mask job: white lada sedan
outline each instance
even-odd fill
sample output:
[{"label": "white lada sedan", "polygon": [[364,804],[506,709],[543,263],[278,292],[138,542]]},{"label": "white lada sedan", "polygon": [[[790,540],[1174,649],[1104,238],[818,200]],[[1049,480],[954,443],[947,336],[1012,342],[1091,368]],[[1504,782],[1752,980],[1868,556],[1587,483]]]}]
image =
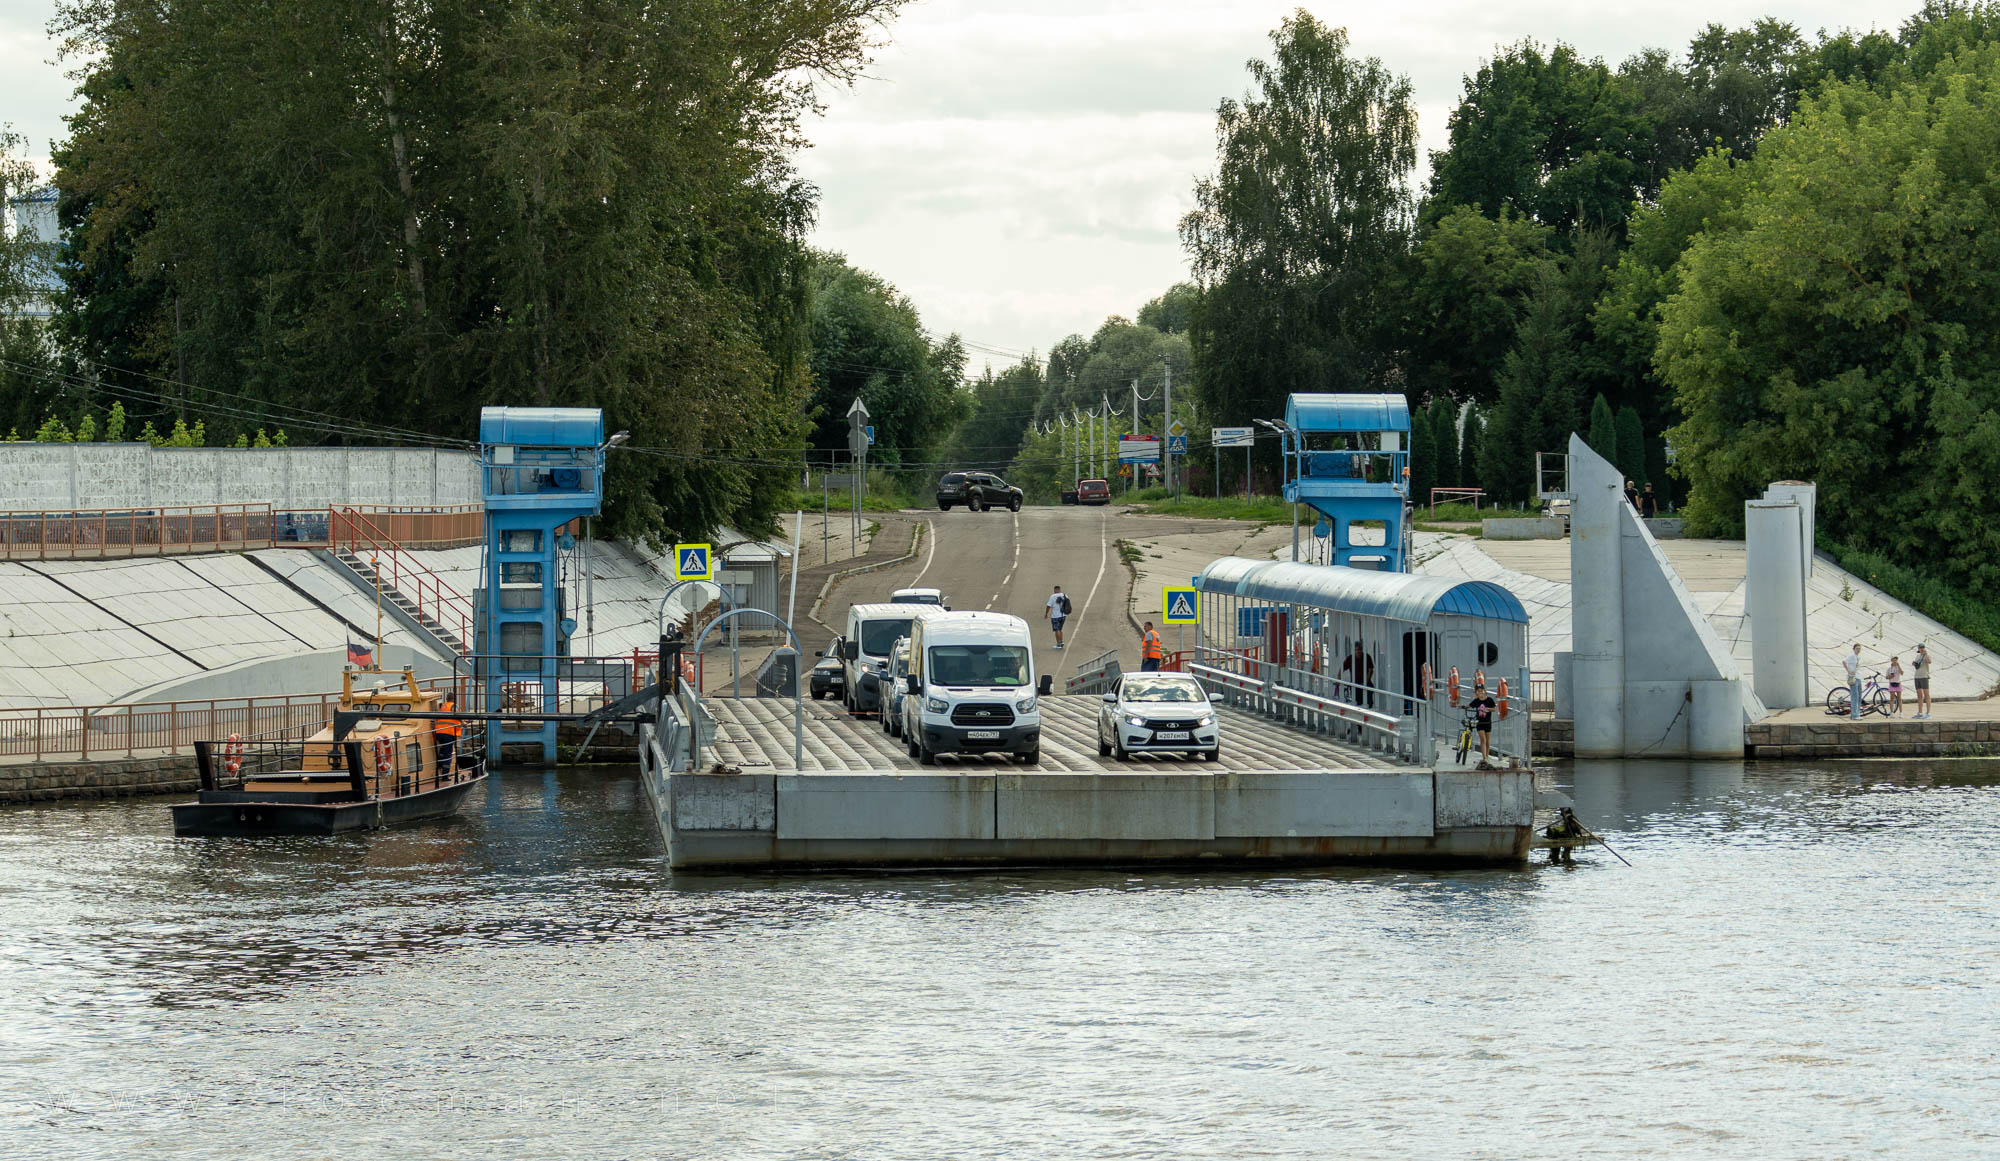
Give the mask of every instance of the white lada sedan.
[{"label": "white lada sedan", "polygon": [[1213,761],[1219,756],[1220,739],[1217,715],[1202,685],[1193,677],[1175,673],[1150,672],[1125,675],[1115,690],[1104,695],[1104,704],[1098,716],[1097,738],[1100,755],[1127,759],[1133,753],[1162,752],[1197,754]]}]

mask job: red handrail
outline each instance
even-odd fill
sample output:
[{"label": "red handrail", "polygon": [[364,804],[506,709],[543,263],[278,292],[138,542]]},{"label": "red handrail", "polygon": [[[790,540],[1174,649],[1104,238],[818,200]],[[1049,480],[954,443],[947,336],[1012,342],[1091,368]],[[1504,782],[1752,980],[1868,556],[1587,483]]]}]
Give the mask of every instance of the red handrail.
[{"label": "red handrail", "polygon": [[328,540],[333,549],[347,548],[359,555],[358,546],[366,544],[378,579],[416,604],[419,614],[457,636],[464,654],[473,652],[475,609],[472,601],[413,558],[382,529],[353,507],[329,510]]}]

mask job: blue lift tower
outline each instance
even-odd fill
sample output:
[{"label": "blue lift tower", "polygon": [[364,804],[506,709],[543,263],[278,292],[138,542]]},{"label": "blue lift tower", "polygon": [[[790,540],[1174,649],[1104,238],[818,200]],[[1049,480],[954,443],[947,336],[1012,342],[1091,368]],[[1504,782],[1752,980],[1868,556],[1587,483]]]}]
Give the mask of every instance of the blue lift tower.
[{"label": "blue lift tower", "polygon": [[[559,553],[573,546],[569,524],[600,513],[605,446],[602,413],[599,409],[485,407],[480,420],[487,536],[475,668],[487,713],[513,708],[536,714],[561,712],[559,679],[575,624],[559,578]],[[542,718],[495,722],[488,732],[490,760],[499,761],[503,743],[540,743],[546,764],[556,762],[557,723]]]},{"label": "blue lift tower", "polygon": [[[1290,503],[1307,505],[1323,516],[1316,534],[1330,537],[1332,564],[1396,572],[1409,571],[1406,510],[1408,498],[1408,440],[1411,422],[1406,400],[1401,394],[1340,394],[1294,393],[1288,397],[1283,431],[1285,458],[1284,498]],[[1353,536],[1356,524],[1379,521],[1385,536],[1382,544],[1356,544]],[[1295,517],[1294,550],[1298,540]]]}]

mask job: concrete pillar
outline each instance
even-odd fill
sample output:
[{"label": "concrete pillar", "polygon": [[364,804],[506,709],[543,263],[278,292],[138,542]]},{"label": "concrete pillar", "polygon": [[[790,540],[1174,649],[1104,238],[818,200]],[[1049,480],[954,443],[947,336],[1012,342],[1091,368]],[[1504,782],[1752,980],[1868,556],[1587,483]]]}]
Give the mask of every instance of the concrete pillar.
[{"label": "concrete pillar", "polygon": [[1620,512],[1626,505],[1618,472],[1593,452],[1580,437],[1571,434],[1569,484],[1573,496],[1571,520],[1574,746],[1577,757],[1616,757],[1624,754],[1624,642]]},{"label": "concrete pillar", "polygon": [[1573,720],[1574,704],[1573,653],[1569,651],[1558,651],[1553,654],[1553,716],[1558,720]]},{"label": "concrete pillar", "polygon": [[1809,578],[1813,575],[1816,545],[1816,484],[1797,481],[1780,481],[1767,487],[1764,499],[1776,501],[1790,500],[1797,503],[1801,512],[1800,538],[1803,546],[1804,576]]},{"label": "concrete pillar", "polygon": [[1804,515],[1800,506],[1790,498],[1745,501],[1746,577],[1745,611],[1751,636],[1753,689],[1769,709],[1784,709],[1808,704],[1804,542],[1799,534]]},{"label": "concrete pillar", "polygon": [[1691,715],[1687,738],[1687,755],[1698,758],[1740,758],[1744,751],[1744,710],[1739,680],[1732,678],[1696,680],[1691,683]]}]

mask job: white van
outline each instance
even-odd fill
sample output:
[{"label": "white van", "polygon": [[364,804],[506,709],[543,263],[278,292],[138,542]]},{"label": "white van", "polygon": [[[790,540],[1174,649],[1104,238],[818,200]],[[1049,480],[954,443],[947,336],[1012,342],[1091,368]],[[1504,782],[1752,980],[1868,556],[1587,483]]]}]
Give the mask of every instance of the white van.
[{"label": "white van", "polygon": [[913,622],[936,611],[932,606],[907,604],[869,603],[850,607],[842,649],[846,685],[845,704],[851,713],[877,712],[884,706],[882,683],[887,677],[890,654],[897,640],[911,635]]},{"label": "white van", "polygon": [[999,612],[938,612],[919,619],[912,628],[909,666],[904,703],[904,734],[909,753],[928,766],[939,753],[1005,753],[1030,766],[1039,762],[1041,718],[1039,699],[1047,694],[1035,671],[1031,630],[1023,619]]}]

